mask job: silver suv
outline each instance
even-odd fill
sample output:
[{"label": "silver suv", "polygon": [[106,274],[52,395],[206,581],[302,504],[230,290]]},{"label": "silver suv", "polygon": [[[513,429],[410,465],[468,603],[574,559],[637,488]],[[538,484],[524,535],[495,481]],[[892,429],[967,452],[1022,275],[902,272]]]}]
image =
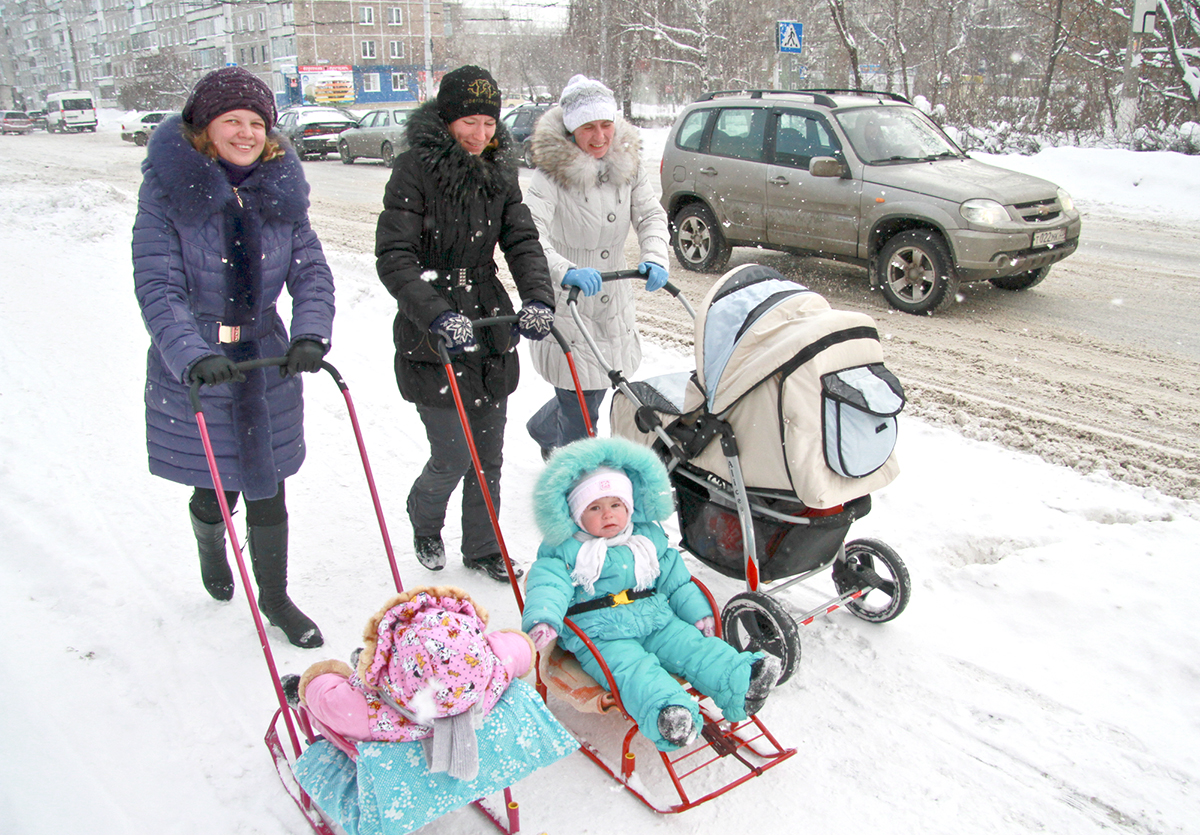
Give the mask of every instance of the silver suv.
[{"label": "silver suv", "polygon": [[670,130],[661,167],[662,201],[671,221],[672,242],[681,266],[698,271],[721,271],[733,246],[757,246],[866,265],[872,282],[895,308],[909,313],[929,314],[952,293],[956,283],[986,280],[1004,290],[1025,290],[1044,279],[1051,265],[1075,252],[1082,223],[1069,195],[1051,182],[970,159],[938,126],[899,95],[871,91],[827,90],[782,91],[745,90],[710,93],[684,109]]}]

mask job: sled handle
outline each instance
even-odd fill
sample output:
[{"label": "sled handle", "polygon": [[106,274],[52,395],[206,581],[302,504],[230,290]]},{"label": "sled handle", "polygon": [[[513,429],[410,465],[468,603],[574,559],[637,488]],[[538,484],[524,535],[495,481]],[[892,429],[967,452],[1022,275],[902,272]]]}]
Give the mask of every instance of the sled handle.
[{"label": "sled handle", "polygon": [[[377,518],[394,585],[398,593],[403,592],[403,587],[375,482],[365,447],[360,426],[348,386],[339,371],[329,362],[322,360],[319,366],[329,373],[341,392],[345,401]],[[283,367],[288,363],[286,356],[263,358],[235,363],[234,367],[240,371],[245,371],[269,367]],[[200,389],[204,384],[198,380],[192,380],[189,397],[194,412],[198,417],[202,416],[202,408],[199,396]],[[214,484],[218,483],[214,473]]]}]

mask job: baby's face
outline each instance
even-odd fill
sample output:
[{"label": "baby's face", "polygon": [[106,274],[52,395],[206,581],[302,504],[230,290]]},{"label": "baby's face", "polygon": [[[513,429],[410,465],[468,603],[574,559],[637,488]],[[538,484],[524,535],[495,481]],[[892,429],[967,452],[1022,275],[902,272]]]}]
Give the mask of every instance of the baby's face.
[{"label": "baby's face", "polygon": [[589,505],[581,515],[581,525],[585,531],[595,537],[608,538],[618,535],[625,529],[629,520],[629,510],[620,498],[610,496],[598,499]]}]

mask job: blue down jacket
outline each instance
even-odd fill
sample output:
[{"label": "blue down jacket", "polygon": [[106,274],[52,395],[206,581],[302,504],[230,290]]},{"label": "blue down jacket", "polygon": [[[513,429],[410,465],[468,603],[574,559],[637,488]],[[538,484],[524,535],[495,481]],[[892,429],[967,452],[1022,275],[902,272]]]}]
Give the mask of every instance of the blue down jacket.
[{"label": "blue down jacket", "polygon": [[[135,292],[150,336],[145,393],[149,469],[156,475],[190,486],[214,487],[188,396],[191,368],[203,357],[221,352],[235,361],[284,355],[290,346],[287,329],[276,313],[275,303],[285,285],[292,299],[292,336],[329,344],[334,313],[334,283],[319,242],[308,221],[308,186],[298,159],[290,147],[282,157],[263,162],[235,190],[218,162],[196,151],[183,134],[178,116],[167,119],[153,132],[147,150],[132,241]],[[283,379],[274,367],[249,373],[247,382],[202,388],[202,404],[224,489],[244,492],[248,499],[270,498],[281,480],[297,472],[304,458],[302,386],[299,376]],[[218,323],[241,326],[240,343],[217,343]]]},{"label": "blue down jacket", "polygon": [[705,638],[692,624],[714,614],[676,549],[670,547],[659,522],[673,514],[674,506],[667,472],[651,449],[620,438],[589,438],[557,449],[534,487],[534,513],[544,539],[528,575],[522,629],[527,632],[542,621],[559,631],[558,644],[576,656],[584,670],[603,683],[603,674],[581,640],[562,624],[569,605],[635,588],[633,552],[626,546],[611,547],[593,593],[572,584],[571,575],[581,544],[574,536],[579,530],[570,515],[567,496],[580,477],[602,465],[623,470],[633,484],[634,532],[651,539],[661,564],[654,595],[625,604],[574,615],[570,619],[594,641],[615,677],[623,704],[644,735],[663,751],[674,748],[657,732],[657,713],[668,704],[685,705],[699,723],[697,707],[671,674],[683,676],[718,705],[728,720],[745,720],[744,704],[752,665],[761,653],[740,653],[719,638]]}]

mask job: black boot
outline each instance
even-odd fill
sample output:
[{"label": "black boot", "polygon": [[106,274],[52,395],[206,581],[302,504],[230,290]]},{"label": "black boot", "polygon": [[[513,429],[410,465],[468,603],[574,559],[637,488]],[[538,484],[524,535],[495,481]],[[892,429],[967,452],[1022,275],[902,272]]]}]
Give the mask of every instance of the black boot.
[{"label": "black boot", "polygon": [[280,524],[265,526],[248,526],[248,542],[255,578],[259,588],[258,603],[260,609],[271,624],[281,629],[292,644],[304,648],[315,648],[323,645],[323,636],[315,623],[296,607],[287,594],[287,559],[288,525],[286,521]]},{"label": "black boot", "polygon": [[225,534],[226,528],[223,522],[212,524],[201,521],[189,508],[189,514],[198,547],[203,584],[210,595],[218,601],[228,601],[232,599],[234,591],[234,579],[227,559]]}]

